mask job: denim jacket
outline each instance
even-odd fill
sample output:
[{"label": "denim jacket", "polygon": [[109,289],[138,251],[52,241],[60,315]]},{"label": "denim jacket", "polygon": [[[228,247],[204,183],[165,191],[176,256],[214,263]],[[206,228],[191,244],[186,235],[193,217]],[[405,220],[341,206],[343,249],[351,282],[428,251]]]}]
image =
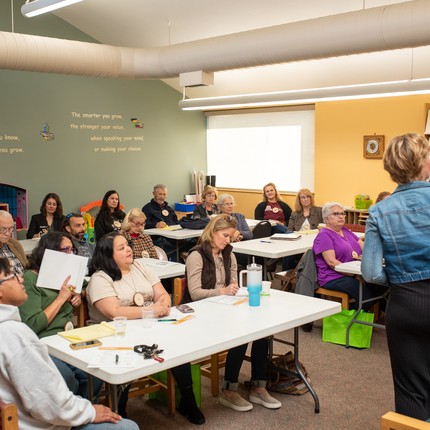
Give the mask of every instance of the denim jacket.
[{"label": "denim jacket", "polygon": [[[399,185],[391,196],[375,205],[369,209],[369,216],[366,223],[365,241],[362,256],[361,270],[365,281],[381,284],[411,282],[430,278],[430,183],[419,181],[415,181],[407,184]],[[383,258],[385,258],[385,269],[383,265]]]}]

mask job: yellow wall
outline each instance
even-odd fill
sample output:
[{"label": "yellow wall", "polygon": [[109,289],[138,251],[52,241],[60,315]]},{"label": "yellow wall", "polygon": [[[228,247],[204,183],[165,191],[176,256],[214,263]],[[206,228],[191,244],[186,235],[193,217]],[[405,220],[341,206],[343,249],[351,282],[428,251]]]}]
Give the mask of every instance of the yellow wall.
[{"label": "yellow wall", "polygon": [[393,137],[411,132],[424,133],[426,110],[426,102],[430,101],[428,95],[412,96],[395,97],[361,100],[355,100],[317,103],[315,109],[315,196],[316,204],[322,205],[329,201],[337,201],[346,206],[353,206],[355,194],[368,194],[375,201],[380,191],[392,191],[397,187],[383,168],[382,160],[364,159],[363,154],[363,135],[385,135],[386,145]]},{"label": "yellow wall", "polygon": [[[322,205],[329,201],[337,201],[346,206],[353,206],[355,194],[368,194],[375,201],[380,191],[392,191],[397,187],[383,168],[381,160],[364,159],[363,154],[363,135],[384,135],[386,144],[395,136],[411,132],[423,133],[427,114],[426,105],[430,100],[428,95],[409,96],[316,103],[315,110],[315,201],[317,205]],[[233,195],[236,205],[235,210],[242,213],[248,218],[254,218],[254,210],[261,197],[261,192],[242,192],[219,188],[219,194],[226,193]],[[294,211],[294,196],[282,194],[284,200]]]}]

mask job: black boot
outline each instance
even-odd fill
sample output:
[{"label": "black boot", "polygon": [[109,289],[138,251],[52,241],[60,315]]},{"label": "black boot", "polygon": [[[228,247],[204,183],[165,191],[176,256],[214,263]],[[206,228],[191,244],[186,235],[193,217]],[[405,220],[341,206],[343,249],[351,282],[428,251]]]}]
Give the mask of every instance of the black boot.
[{"label": "black boot", "polygon": [[180,414],[184,415],[188,415],[189,421],[194,424],[200,425],[205,423],[205,418],[203,414],[198,407],[196,403],[194,394],[192,386],[180,391],[182,396],[178,410]]}]

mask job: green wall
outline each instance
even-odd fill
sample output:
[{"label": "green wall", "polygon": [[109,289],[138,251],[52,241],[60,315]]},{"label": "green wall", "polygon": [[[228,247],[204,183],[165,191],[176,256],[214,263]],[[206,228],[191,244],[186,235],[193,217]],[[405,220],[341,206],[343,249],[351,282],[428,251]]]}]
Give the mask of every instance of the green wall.
[{"label": "green wall", "polygon": [[[55,192],[61,196],[65,213],[79,210],[81,206],[102,198],[107,189],[116,189],[126,210],[142,206],[150,200],[153,185],[162,181],[168,188],[168,200],[171,204],[181,199],[183,194],[193,192],[192,170],[206,170],[206,126],[204,114],[197,112],[181,112],[177,105],[182,95],[160,80],[144,81],[120,80],[0,70],[0,103],[1,107],[0,134],[0,182],[15,185],[28,190],[28,215],[38,213],[42,198],[49,192]],[[20,4],[15,10],[15,32],[94,42],[91,38],[52,14],[26,19],[20,13]],[[0,2],[0,31],[11,31],[10,3]],[[45,140],[41,133],[48,123],[54,140]],[[135,128],[130,118],[135,118],[144,123],[144,128]],[[100,117],[83,117],[84,114],[96,114]]]}]

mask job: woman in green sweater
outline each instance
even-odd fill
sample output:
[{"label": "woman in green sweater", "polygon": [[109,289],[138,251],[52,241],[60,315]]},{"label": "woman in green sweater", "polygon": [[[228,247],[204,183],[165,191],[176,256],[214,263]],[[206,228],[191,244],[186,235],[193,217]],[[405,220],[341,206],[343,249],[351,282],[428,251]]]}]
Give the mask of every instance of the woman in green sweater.
[{"label": "woman in green sweater", "polygon": [[[73,254],[78,252],[74,245],[71,237],[68,233],[58,232],[51,232],[41,238],[39,244],[33,251],[29,268],[23,275],[24,285],[29,299],[19,308],[22,321],[26,324],[41,338],[52,335],[73,327],[72,320],[73,307],[79,306],[81,302],[81,295],[75,292],[75,286],[69,285],[70,275],[66,278],[59,290],[55,290],[36,286],[39,272],[46,249]],[[80,370],[56,358],[51,356],[52,360],[59,370],[72,393],[87,398],[87,373]],[[95,394],[101,390],[102,380],[95,381]]]}]

